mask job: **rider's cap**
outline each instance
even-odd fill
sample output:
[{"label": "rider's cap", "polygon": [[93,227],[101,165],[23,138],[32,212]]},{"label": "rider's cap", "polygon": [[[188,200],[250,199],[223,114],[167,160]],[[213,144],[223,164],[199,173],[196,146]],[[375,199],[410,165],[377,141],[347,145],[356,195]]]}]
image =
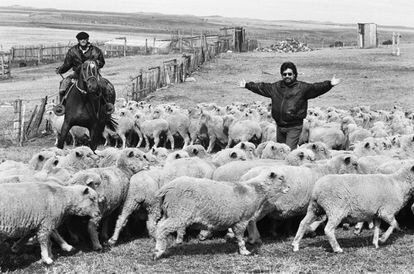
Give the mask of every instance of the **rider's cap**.
[{"label": "rider's cap", "polygon": [[87,39],[89,38],[89,34],[88,34],[85,32],[79,32],[76,36],[76,37],[78,40]]}]

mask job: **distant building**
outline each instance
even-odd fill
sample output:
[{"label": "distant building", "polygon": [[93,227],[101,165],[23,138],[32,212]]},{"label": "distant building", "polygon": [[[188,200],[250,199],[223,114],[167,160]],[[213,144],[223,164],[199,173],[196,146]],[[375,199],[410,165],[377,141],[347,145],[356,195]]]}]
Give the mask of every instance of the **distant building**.
[{"label": "distant building", "polygon": [[372,23],[358,23],[358,44],[359,48],[374,48],[378,47],[377,26],[376,24]]}]

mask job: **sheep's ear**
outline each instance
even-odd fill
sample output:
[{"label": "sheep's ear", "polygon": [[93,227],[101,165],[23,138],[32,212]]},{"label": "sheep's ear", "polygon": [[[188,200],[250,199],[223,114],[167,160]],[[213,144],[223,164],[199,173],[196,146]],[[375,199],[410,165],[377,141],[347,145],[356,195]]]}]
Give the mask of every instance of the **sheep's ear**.
[{"label": "sheep's ear", "polygon": [[350,164],[351,160],[351,157],[349,156],[345,158],[344,161],[346,165]]},{"label": "sheep's ear", "polygon": [[83,156],[82,153],[77,151],[76,154],[75,152],[76,157],[81,158]]},{"label": "sheep's ear", "polygon": [[412,141],[414,142],[414,137],[413,135]]},{"label": "sheep's ear", "polygon": [[196,155],[198,154],[198,150],[194,148],[193,150],[193,154]]},{"label": "sheep's ear", "polygon": [[128,154],[128,158],[129,156],[130,158],[134,156],[134,152],[132,151],[131,150]]},{"label": "sheep's ear", "polygon": [[312,149],[314,150],[318,149],[317,148],[316,144],[312,144]]},{"label": "sheep's ear", "polygon": [[246,147],[245,143],[241,143],[241,149],[245,149]]},{"label": "sheep's ear", "polygon": [[177,153],[175,156],[175,159],[177,159],[181,158],[180,154]]},{"label": "sheep's ear", "polygon": [[274,172],[270,172],[269,177],[269,178],[273,179],[277,177],[277,174]]},{"label": "sheep's ear", "polygon": [[44,156],[43,155],[39,155],[38,158],[39,161],[43,161],[44,160]]},{"label": "sheep's ear", "polygon": [[237,158],[237,153],[236,152],[232,152],[230,155],[230,158]]},{"label": "sheep's ear", "polygon": [[59,162],[59,161],[57,158],[53,163],[54,166],[57,166]]},{"label": "sheep's ear", "polygon": [[366,148],[370,148],[370,144],[368,142],[363,146]]},{"label": "sheep's ear", "polygon": [[271,150],[275,150],[277,148],[275,146],[271,146]]},{"label": "sheep's ear", "polygon": [[91,188],[95,190],[100,184],[100,182],[99,181],[95,181],[91,179],[89,179],[86,185]]},{"label": "sheep's ear", "polygon": [[302,159],[304,158],[304,152],[300,152],[298,155],[299,158]]},{"label": "sheep's ear", "polygon": [[86,187],[83,192],[84,195],[88,195],[89,193],[89,187]]},{"label": "sheep's ear", "polygon": [[414,165],[413,165],[410,170],[412,171],[410,172],[414,172]]}]

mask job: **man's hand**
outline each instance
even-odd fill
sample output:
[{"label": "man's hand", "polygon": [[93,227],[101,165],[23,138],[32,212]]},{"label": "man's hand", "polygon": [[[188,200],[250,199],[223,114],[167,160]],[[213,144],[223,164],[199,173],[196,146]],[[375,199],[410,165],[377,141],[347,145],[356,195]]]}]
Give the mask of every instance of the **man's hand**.
[{"label": "man's hand", "polygon": [[239,87],[241,88],[245,88],[246,82],[243,78],[239,83]]},{"label": "man's hand", "polygon": [[60,67],[56,67],[55,70],[56,74],[60,74]]},{"label": "man's hand", "polygon": [[335,86],[341,83],[341,79],[335,77],[335,76],[334,74],[331,80],[331,85],[334,86]]}]

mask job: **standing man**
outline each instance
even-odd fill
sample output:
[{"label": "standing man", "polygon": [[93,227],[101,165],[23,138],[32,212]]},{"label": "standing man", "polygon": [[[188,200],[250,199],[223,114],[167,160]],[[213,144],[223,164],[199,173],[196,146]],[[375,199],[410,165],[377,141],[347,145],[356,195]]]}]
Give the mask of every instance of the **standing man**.
[{"label": "standing man", "polygon": [[291,62],[284,62],[279,69],[283,80],[272,83],[266,83],[262,82],[258,83],[251,82],[247,83],[244,79],[240,82],[240,88],[246,88],[255,93],[272,99],[272,116],[277,125],[277,142],[281,143],[285,143],[293,150],[297,147],[302,130],[303,120],[307,116],[308,100],[319,96],[329,91],[334,86],[342,82],[334,76],[331,80],[317,83],[309,83],[297,81],[297,70],[295,65]]},{"label": "standing man", "polygon": [[71,47],[68,51],[65,58],[64,62],[61,66],[56,68],[56,73],[61,74],[65,73],[72,68],[74,72],[62,80],[60,84],[59,93],[60,104],[61,103],[66,91],[71,84],[72,79],[78,79],[79,74],[81,66],[86,60],[95,60],[100,70],[104,66],[105,62],[103,54],[101,50],[97,47],[89,43],[89,37],[88,33],[84,32],[79,32],[76,36],[78,44]]}]

